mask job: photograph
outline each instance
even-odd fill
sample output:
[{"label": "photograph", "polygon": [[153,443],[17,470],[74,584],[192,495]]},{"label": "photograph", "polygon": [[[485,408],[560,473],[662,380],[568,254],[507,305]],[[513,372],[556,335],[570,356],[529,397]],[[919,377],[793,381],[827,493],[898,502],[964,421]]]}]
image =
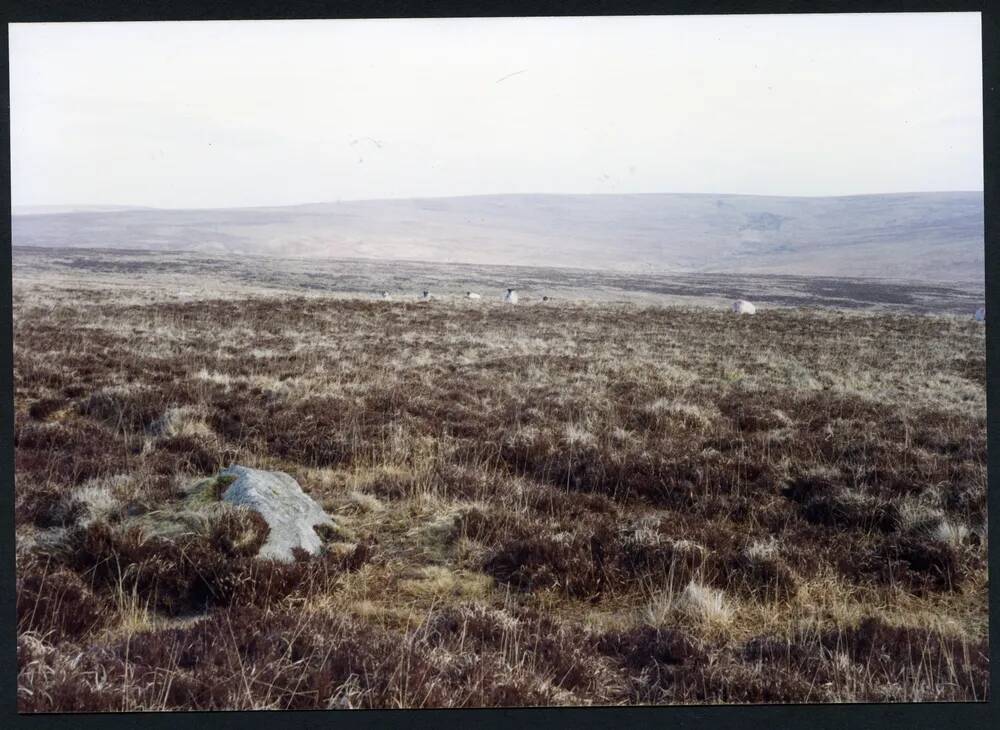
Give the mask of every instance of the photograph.
[{"label": "photograph", "polygon": [[984,16],[977,11],[769,14],[9,22],[12,373],[13,377],[12,617],[15,609],[17,714],[616,707],[990,703],[987,490],[987,266],[984,179]]}]

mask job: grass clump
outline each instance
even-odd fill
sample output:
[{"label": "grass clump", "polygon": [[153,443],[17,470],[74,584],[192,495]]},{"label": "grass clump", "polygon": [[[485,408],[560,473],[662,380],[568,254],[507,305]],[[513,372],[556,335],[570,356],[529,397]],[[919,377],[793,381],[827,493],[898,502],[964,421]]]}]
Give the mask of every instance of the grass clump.
[{"label": "grass clump", "polygon": [[213,504],[221,501],[226,490],[237,478],[231,475],[217,475],[212,477],[205,478],[197,481],[186,490],[185,501],[194,507]]}]

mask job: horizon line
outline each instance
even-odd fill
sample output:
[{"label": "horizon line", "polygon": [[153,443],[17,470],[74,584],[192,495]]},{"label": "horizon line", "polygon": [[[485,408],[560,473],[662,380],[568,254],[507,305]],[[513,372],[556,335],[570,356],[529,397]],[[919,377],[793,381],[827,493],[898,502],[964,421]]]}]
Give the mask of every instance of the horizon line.
[{"label": "horizon line", "polygon": [[[273,208],[289,208],[346,203],[365,203],[399,201],[442,200],[486,198],[545,197],[618,197],[663,196],[716,197],[820,199],[900,196],[905,195],[960,194],[984,193],[984,189],[952,189],[948,190],[913,190],[871,193],[855,193],[831,195],[791,195],[744,193],[704,192],[640,192],[624,193],[608,192],[586,193],[482,193],[447,195],[349,198],[340,198],[294,203],[239,205],[216,205],[200,207],[185,206],[171,207],[136,204],[93,203],[81,204],[56,203],[26,204],[11,204],[11,215],[31,215],[31,211],[17,214],[17,209],[26,210],[33,208],[67,208],[61,213],[83,212],[174,211],[246,210]],[[47,213],[33,213],[38,216]]]}]

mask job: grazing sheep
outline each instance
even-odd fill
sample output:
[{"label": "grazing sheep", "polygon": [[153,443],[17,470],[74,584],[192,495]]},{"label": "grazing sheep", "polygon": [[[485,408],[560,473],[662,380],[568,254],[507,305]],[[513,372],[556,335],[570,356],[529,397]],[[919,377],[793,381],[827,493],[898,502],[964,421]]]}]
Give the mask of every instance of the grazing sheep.
[{"label": "grazing sheep", "polygon": [[736,300],[732,306],[732,312],[739,314],[756,314],[756,309],[755,305],[748,301],[744,300]]},{"label": "grazing sheep", "polygon": [[976,310],[974,315],[976,321],[981,322],[986,322],[986,307],[981,307]]},{"label": "grazing sheep", "polygon": [[380,294],[381,299],[386,300],[392,299],[391,298],[391,294],[387,291],[383,290]]},{"label": "grazing sheep", "polygon": [[477,293],[469,291],[467,292],[466,293],[466,298],[471,299],[480,299],[481,295]]},{"label": "grazing sheep", "polygon": [[508,288],[504,298],[504,302],[511,304],[516,304],[518,301],[518,295],[516,290]]}]

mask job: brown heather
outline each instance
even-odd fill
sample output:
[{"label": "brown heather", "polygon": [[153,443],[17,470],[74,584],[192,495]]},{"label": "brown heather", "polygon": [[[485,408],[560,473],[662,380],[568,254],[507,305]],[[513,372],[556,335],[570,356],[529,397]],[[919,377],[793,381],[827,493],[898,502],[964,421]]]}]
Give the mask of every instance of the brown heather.
[{"label": "brown heather", "polygon": [[[311,297],[145,303],[66,290],[47,302],[23,293],[15,299],[19,701],[22,711],[499,706],[562,704],[984,700],[988,694],[984,330],[969,318],[773,309],[745,319],[710,309],[629,305],[401,303]],[[287,471],[343,525],[351,541],[283,566],[253,559],[268,529],[254,514],[217,511],[204,524],[168,538],[142,526],[183,507],[182,487],[232,462]]]}]

